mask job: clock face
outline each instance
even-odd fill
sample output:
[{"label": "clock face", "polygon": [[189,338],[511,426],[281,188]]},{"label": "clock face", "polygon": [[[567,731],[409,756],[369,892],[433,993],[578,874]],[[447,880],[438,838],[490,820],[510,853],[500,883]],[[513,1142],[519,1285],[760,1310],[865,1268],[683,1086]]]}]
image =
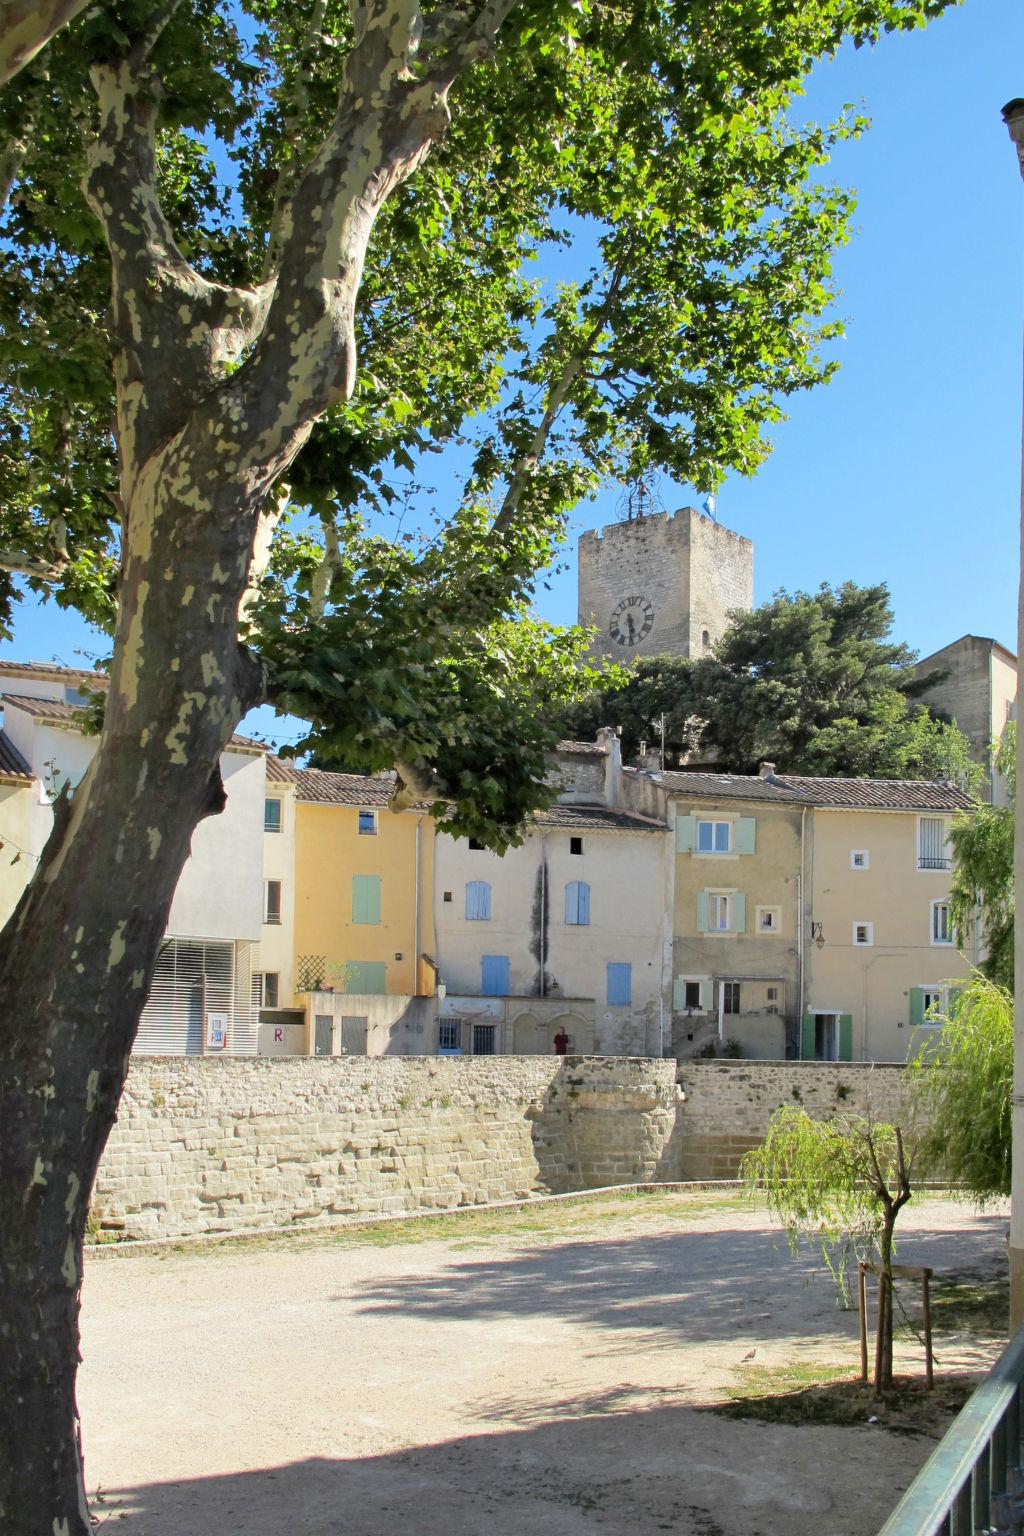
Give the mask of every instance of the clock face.
[{"label": "clock face", "polygon": [[633,595],[621,600],[612,613],[609,624],[609,633],[612,639],[623,647],[635,647],[645,639],[652,629],[654,620],[654,607],[643,595]]}]

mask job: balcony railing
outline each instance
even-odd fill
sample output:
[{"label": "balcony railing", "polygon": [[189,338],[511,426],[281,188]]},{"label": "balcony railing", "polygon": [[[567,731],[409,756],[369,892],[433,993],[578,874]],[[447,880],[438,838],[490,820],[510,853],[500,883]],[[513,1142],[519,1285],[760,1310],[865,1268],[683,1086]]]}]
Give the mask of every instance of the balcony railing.
[{"label": "balcony railing", "polygon": [[1021,1383],[1024,1378],[1024,1330],[1020,1331],[1008,1346],[980,1387],[975,1391],[879,1533],[884,1536],[1015,1536],[1024,1531],[1024,1473],[1021,1466]]},{"label": "balcony railing", "polygon": [[948,857],[930,857],[919,854],[917,868],[921,870],[949,871],[952,866],[952,859]]}]

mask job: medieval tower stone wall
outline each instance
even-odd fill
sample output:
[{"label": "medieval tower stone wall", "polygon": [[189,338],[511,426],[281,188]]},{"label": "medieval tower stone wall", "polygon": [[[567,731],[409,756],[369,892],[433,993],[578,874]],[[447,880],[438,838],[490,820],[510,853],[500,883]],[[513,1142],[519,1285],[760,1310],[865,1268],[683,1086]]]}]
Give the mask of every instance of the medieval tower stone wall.
[{"label": "medieval tower stone wall", "polygon": [[579,623],[597,628],[591,656],[627,660],[639,655],[671,654],[695,658],[707,653],[724,632],[730,609],[749,609],[753,602],[753,546],[750,540],[731,531],[689,506],[672,514],[658,513],[583,534],[578,545]]}]

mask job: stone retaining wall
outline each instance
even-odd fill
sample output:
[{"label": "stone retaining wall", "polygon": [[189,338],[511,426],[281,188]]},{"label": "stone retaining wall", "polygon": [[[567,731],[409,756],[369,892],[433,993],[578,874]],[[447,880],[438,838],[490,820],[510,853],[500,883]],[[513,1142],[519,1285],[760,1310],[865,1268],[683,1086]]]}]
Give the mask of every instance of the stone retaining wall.
[{"label": "stone retaining wall", "polygon": [[492,1058],[376,1058],[134,1059],[118,1117],[101,1165],[93,1198],[93,1219],[100,1227],[135,1237],[185,1235],[292,1223],[306,1225],[341,1217],[443,1209],[523,1196],[680,1176],[675,1061],[539,1056]]},{"label": "stone retaining wall", "polygon": [[896,1065],[882,1065],[812,1062],[689,1061],[681,1063],[678,1076],[685,1095],[679,1139],[682,1179],[697,1180],[737,1177],[741,1156],[761,1141],[773,1112],[782,1105],[797,1105],[818,1119],[844,1112],[892,1121],[906,1114],[903,1067]]}]

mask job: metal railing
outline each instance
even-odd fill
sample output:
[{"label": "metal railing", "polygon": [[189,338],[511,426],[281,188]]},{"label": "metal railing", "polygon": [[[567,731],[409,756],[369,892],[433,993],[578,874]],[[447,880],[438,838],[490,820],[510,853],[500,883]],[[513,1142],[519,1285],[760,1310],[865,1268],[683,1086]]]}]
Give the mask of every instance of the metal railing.
[{"label": "metal railing", "polygon": [[1021,1466],[1021,1409],[1024,1374],[1024,1328],[1012,1340],[981,1385],[975,1391],[882,1528],[878,1536],[1017,1536],[1024,1532],[1024,1471]]}]

